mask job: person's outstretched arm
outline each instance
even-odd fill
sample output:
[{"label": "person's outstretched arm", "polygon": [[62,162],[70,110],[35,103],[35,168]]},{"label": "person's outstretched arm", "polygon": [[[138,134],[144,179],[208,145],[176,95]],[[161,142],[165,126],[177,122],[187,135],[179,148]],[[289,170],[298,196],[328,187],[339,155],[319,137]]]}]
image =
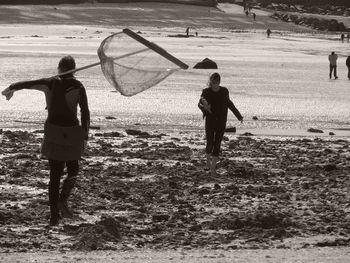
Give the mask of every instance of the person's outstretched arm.
[{"label": "person's outstretched arm", "polygon": [[29,81],[23,81],[12,84],[9,87],[10,90],[16,91],[24,89],[32,89],[41,91],[45,92],[48,91],[48,87],[51,79],[45,78],[42,79],[35,80]]},{"label": "person's outstretched arm", "polygon": [[49,90],[49,84],[51,79],[47,78],[44,78],[42,79],[28,81],[24,81],[18,82],[12,84],[2,92],[2,95],[6,96],[7,101],[8,100],[12,97],[14,92],[19,90],[26,89],[30,89],[42,91],[46,94]]}]

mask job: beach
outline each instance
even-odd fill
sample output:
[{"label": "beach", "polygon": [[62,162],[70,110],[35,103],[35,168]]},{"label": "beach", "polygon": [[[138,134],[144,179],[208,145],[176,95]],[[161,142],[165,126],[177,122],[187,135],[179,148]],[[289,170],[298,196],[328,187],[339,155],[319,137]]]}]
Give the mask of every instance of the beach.
[{"label": "beach", "polygon": [[[102,40],[111,34],[129,28],[164,48],[190,66],[188,70],[179,70],[154,87],[132,97],[123,97],[107,82],[98,66],[75,74],[87,88],[92,126],[86,151],[81,162],[82,171],[71,201],[75,218],[64,220],[58,227],[48,228],[49,209],[47,192],[48,172],[47,162],[39,155],[46,115],[44,95],[37,91],[19,91],[9,102],[2,98],[0,105],[0,200],[0,262],[25,262],[28,257],[34,262],[74,262],[78,258],[84,262],[94,262],[102,256],[107,263],[117,260],[124,262],[292,262],[296,258],[302,262],[330,262],[347,262],[350,257],[348,250],[350,240],[349,117],[350,95],[345,62],[350,44],[340,42],[336,34],[314,32],[310,29],[276,21],[268,17],[268,11],[257,10],[257,22],[245,17],[239,6],[222,3],[218,8],[171,5],[156,3],[130,3],[113,5],[9,6],[2,7],[0,46],[1,84],[4,89],[13,82],[56,75],[58,60],[68,52],[75,57],[79,67],[98,61],[97,50]],[[198,100],[213,70],[199,70],[192,67],[205,58],[210,58],[218,64],[217,70],[222,76],[222,85],[228,88],[232,100],[245,118],[242,124],[229,112],[228,127],[236,127],[236,133],[226,131],[216,177],[204,170],[205,154],[204,120],[197,106]],[[328,76],[328,54],[334,50],[339,54],[338,80],[330,80]],[[272,38],[266,38],[266,26],[273,28]],[[190,37],[184,37],[186,27],[190,27]],[[121,53],[129,52],[127,47]]]}]

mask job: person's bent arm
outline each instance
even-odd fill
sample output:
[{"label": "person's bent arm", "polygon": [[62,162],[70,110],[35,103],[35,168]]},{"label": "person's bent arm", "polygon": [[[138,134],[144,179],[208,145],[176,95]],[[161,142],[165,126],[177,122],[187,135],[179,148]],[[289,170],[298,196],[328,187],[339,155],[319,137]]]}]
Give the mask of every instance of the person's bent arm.
[{"label": "person's bent arm", "polygon": [[88,135],[90,126],[90,114],[89,110],[87,97],[86,92],[84,87],[83,86],[80,90],[80,97],[79,104],[81,112],[81,124],[86,133],[86,140],[88,139]]},{"label": "person's bent arm", "polygon": [[243,121],[243,117],[239,111],[235,106],[231,100],[230,101],[229,95],[227,92],[228,107],[236,117],[238,120],[242,122]]}]

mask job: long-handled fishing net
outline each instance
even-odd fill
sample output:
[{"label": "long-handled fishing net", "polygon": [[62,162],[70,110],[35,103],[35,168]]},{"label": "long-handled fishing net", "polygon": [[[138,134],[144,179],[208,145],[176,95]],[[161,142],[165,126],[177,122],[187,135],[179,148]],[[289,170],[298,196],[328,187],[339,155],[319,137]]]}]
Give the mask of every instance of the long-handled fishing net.
[{"label": "long-handled fishing net", "polygon": [[100,61],[96,63],[74,70],[74,72],[90,67],[101,64],[101,68],[104,75],[108,82],[118,91],[125,96],[131,96],[141,92],[157,84],[179,69],[188,69],[187,65],[157,45],[147,40],[129,29],[125,29],[121,32],[111,35],[102,41],[97,51]]},{"label": "long-handled fishing net", "polygon": [[[129,29],[124,29],[122,32],[116,33],[109,36],[102,41],[97,51],[100,61],[92,64],[56,75],[59,76],[83,70],[94,66],[101,65],[102,72],[109,83],[124,96],[132,96],[152,87],[160,82],[179,69],[188,69],[187,65],[175,57],[159,46],[147,40]],[[6,89],[1,93],[8,99],[12,98],[13,91]]]}]

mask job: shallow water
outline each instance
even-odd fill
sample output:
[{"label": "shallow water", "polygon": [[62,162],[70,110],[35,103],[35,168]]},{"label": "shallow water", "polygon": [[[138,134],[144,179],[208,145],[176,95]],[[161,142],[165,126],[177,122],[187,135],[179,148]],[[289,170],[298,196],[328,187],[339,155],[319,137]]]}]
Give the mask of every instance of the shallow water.
[{"label": "shallow water", "polygon": [[[264,129],[305,130],[311,127],[322,129],[339,129],[348,130],[350,126],[350,96],[345,61],[349,44],[303,35],[279,35],[267,40],[264,35],[256,33],[243,34],[223,32],[211,32],[210,36],[185,39],[167,38],[163,36],[145,35],[178,56],[191,66],[208,56],[219,64],[218,72],[222,73],[222,85],[229,89],[231,98],[244,117],[244,124],[239,124],[233,115],[229,114],[228,126],[236,126],[240,129]],[[201,70],[191,69],[184,71],[178,71],[156,86],[133,97],[124,97],[113,90],[104,78],[99,66],[77,73],[77,76],[87,88],[92,119],[92,125],[108,129],[115,129],[136,124],[153,129],[202,129],[203,121],[197,105],[198,99],[212,70]],[[0,65],[2,72],[0,79],[3,88],[15,81],[38,78],[56,74],[55,64],[66,51],[66,44],[71,47],[70,53],[75,56],[79,66],[97,62],[95,52],[103,36],[96,36],[83,39],[66,39],[62,37],[33,38],[35,43],[31,45],[15,38],[0,39]],[[8,102],[2,100],[0,104],[0,115],[1,127],[21,127],[40,128],[46,114],[43,94],[37,91],[20,91]],[[339,54],[338,65],[339,80],[328,80],[328,61],[327,57],[331,50],[335,50]],[[112,116],[116,118],[108,121],[106,116]],[[258,121],[252,120],[252,116],[258,116]]]}]

